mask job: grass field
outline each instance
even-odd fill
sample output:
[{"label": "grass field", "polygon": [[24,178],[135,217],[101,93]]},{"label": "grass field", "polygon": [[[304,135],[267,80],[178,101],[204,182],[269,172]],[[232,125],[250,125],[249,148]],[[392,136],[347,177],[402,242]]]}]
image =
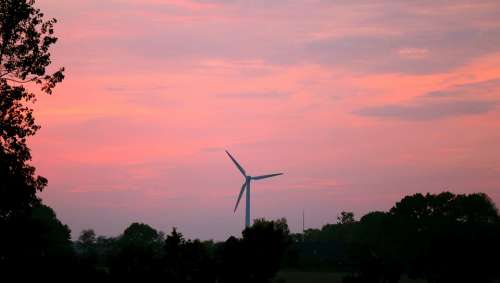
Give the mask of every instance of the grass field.
[{"label": "grass field", "polygon": [[[283,279],[287,283],[342,283],[342,276],[345,275],[341,273],[325,272],[315,272],[293,271],[282,271],[278,273],[276,282],[281,282],[278,280]],[[425,283],[425,281],[418,280],[402,279],[399,283]]]}]

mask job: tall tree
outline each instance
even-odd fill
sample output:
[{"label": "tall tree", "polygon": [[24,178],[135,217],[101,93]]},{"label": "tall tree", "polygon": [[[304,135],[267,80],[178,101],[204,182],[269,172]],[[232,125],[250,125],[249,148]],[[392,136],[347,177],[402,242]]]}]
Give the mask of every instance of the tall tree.
[{"label": "tall tree", "polygon": [[351,224],[355,222],[354,213],[352,212],[348,212],[342,211],[340,216],[337,217],[338,224]]},{"label": "tall tree", "polygon": [[[50,48],[57,40],[54,34],[55,19],[45,20],[42,12],[36,8],[34,0],[1,0],[0,5],[0,232],[0,273],[27,276],[51,271],[44,268],[55,262],[65,263],[70,262],[62,259],[71,256],[71,245],[69,239],[69,229],[60,223],[51,209],[42,205],[37,195],[48,184],[46,179],[36,175],[34,166],[30,165],[31,155],[26,139],[35,134],[40,127],[35,121],[32,107],[37,95],[41,93],[51,94],[55,86],[64,79],[64,69],[61,68],[50,74],[48,69],[51,64]],[[19,272],[28,266],[32,272]],[[34,271],[35,266],[40,272]]]},{"label": "tall tree", "polygon": [[500,235],[500,216],[494,202],[484,193],[462,194],[454,194],[450,192],[444,192],[439,194],[417,194],[405,197],[392,208],[389,213],[392,219],[391,227],[398,227],[394,232],[393,249],[399,258],[399,262],[405,264],[411,275],[426,279],[430,282],[492,282],[493,278],[497,279],[499,274],[496,267],[499,263],[495,259],[500,251],[500,245],[498,240]]},{"label": "tall tree", "polygon": [[[282,264],[284,254],[291,243],[290,232],[285,218],[272,221],[268,221],[264,219],[256,219],[253,225],[245,229],[242,233],[243,236],[242,243],[244,247],[244,254],[241,259],[245,262],[248,272],[247,282],[255,282],[262,283],[269,282],[275,276]],[[246,282],[242,280],[241,282]]]},{"label": "tall tree", "polygon": [[29,164],[31,157],[30,149],[27,144],[27,138],[35,134],[40,127],[34,120],[32,105],[36,100],[37,92],[51,94],[55,86],[64,79],[64,68],[59,69],[49,75],[48,69],[51,64],[50,47],[58,40],[54,35],[55,19],[45,20],[42,12],[36,8],[34,0],[1,0],[0,5],[0,181],[0,225],[16,215],[20,214],[29,215],[29,210],[40,203],[37,192],[42,191],[47,184],[47,180],[35,174],[35,168]]},{"label": "tall tree", "polygon": [[110,265],[110,271],[116,280],[120,279],[127,280],[135,279],[146,280],[157,275],[162,257],[163,245],[163,234],[146,224],[140,223],[133,223],[127,227],[116,243],[115,248],[112,254]]},{"label": "tall tree", "polygon": [[71,239],[69,227],[61,223],[57,218],[56,214],[50,207],[40,204],[31,209],[31,215],[16,221],[10,221],[6,230],[0,229],[0,273],[3,278],[10,278],[14,276],[20,282],[35,278],[49,278],[54,279],[63,278],[68,274],[72,273],[74,267],[73,246]]}]

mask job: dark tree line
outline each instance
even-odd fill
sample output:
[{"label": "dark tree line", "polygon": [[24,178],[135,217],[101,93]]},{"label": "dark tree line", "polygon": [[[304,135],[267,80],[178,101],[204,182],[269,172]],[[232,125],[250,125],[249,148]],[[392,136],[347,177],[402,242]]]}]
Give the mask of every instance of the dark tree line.
[{"label": "dark tree line", "polygon": [[496,207],[485,194],[458,195],[446,192],[438,194],[418,194],[405,197],[387,212],[371,212],[355,221],[353,213],[343,213],[338,219],[338,223],[326,225],[320,229],[309,229],[303,234],[290,234],[286,220],[267,221],[263,219],[256,220],[253,225],[242,232],[241,238],[232,237],[222,242],[204,241],[187,239],[175,228],[167,235],[145,224],[133,223],[118,237],[97,236],[92,229],[82,231],[77,241],[71,242],[69,228],[60,223],[51,209],[43,205],[35,207],[29,221],[19,228],[21,238],[6,244],[11,252],[17,254],[16,260],[3,260],[8,268],[2,271],[8,273],[14,270],[20,274],[27,268],[39,277],[53,277],[71,274],[83,280],[114,281],[145,281],[160,280],[166,282],[272,282],[280,269],[326,270],[347,273],[344,282],[399,282],[403,276],[439,283],[456,282],[497,282],[500,277],[498,268],[500,249],[500,219]]},{"label": "dark tree line", "polygon": [[337,224],[325,225],[321,230],[309,229],[302,235],[293,235],[301,256],[298,265],[302,268],[328,268],[332,270],[352,272],[352,275],[346,278],[346,282],[398,282],[402,275],[434,282],[493,282],[500,279],[500,217],[494,204],[487,195],[480,193],[466,195],[445,192],[438,194],[417,194],[405,197],[387,212],[374,212],[366,214],[358,222],[346,213],[341,216]]},{"label": "dark tree line", "polygon": [[145,224],[139,223],[133,223],[119,236],[115,238],[97,237],[92,230],[84,230],[74,245],[77,273],[88,280],[110,281],[145,280],[160,280],[167,282],[271,282],[282,265],[285,253],[291,243],[291,239],[286,220],[268,221],[259,218],[252,226],[244,230],[241,238],[230,237],[227,241],[215,243],[211,241],[187,240],[174,228],[166,237],[160,232]]}]

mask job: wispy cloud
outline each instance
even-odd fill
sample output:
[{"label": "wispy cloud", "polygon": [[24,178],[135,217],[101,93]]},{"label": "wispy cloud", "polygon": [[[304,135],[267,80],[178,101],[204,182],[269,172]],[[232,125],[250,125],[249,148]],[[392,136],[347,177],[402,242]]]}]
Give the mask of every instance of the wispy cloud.
[{"label": "wispy cloud", "polygon": [[455,85],[446,89],[434,91],[427,93],[427,97],[456,97],[467,96],[476,97],[482,94],[487,94],[494,95],[500,98],[500,78],[491,79],[483,81],[468,83]]},{"label": "wispy cloud", "polygon": [[284,99],[289,98],[291,94],[290,93],[282,92],[240,92],[238,93],[225,93],[217,95],[217,96],[225,98],[246,99]]},{"label": "wispy cloud", "polygon": [[[73,227],[88,228],[86,223],[101,225],[105,234],[119,234],[121,225],[110,228],[109,223],[130,223],[126,216],[147,216],[159,223],[211,223],[215,219],[227,219],[242,178],[222,151],[227,147],[253,172],[284,171],[283,178],[259,184],[258,192],[270,203],[269,210],[277,214],[296,210],[296,204],[308,198],[310,206],[318,210],[318,221],[325,223],[331,220],[332,207],[358,210],[385,209],[405,193],[453,186],[465,192],[481,188],[494,191],[499,175],[487,168],[498,168],[500,161],[498,154],[500,113],[500,5],[494,0],[419,1],[367,0],[352,1],[184,0],[38,0],[37,4],[49,16],[59,20],[56,30],[59,40],[53,52],[54,63],[68,67],[67,78],[58,88],[57,95],[41,97],[36,105],[36,119],[43,127],[31,141],[35,166],[50,182],[43,199],[61,211],[60,215],[75,215],[68,191],[77,192],[80,211],[92,211],[93,217],[82,216],[67,222]],[[225,237],[233,227],[240,228],[240,219],[235,217],[216,228],[193,224],[191,235],[203,238],[213,233]],[[124,209],[102,221],[103,207],[95,208],[96,201],[114,203],[117,196]],[[279,201],[268,197],[272,189],[296,192]],[[350,195],[334,205],[329,193]],[[183,202],[166,199],[195,196]]]},{"label": "wispy cloud", "polygon": [[419,121],[424,121],[452,117],[484,114],[493,110],[498,105],[498,101],[463,100],[465,101],[428,101],[415,104],[405,105],[392,104],[380,106],[368,107],[355,111],[355,113],[362,116],[384,118]]},{"label": "wispy cloud", "polygon": [[407,102],[403,102],[399,104],[388,104],[377,106],[370,106],[354,111],[355,114],[367,117],[390,118],[394,119],[422,121],[439,119],[451,117],[477,115],[483,114],[494,110],[500,103],[500,79],[495,78],[476,82],[456,84],[439,90],[430,91]]}]

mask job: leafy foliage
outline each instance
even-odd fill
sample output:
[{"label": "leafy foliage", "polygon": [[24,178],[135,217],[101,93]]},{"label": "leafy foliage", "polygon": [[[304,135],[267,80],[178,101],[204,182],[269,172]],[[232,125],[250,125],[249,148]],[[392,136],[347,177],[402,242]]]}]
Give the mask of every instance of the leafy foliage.
[{"label": "leafy foliage", "polygon": [[354,213],[352,212],[347,212],[343,211],[340,216],[337,217],[338,223],[341,224],[351,224],[355,222],[354,215]]},{"label": "leafy foliage", "polygon": [[31,0],[5,0],[0,2],[0,180],[0,222],[5,221],[17,214],[29,214],[29,209],[41,203],[36,194],[47,185],[47,179],[35,175],[35,168],[27,163],[31,160],[31,154],[26,142],[28,137],[34,135],[40,126],[36,124],[30,104],[36,101],[35,93],[27,90],[39,86],[40,90],[48,94],[52,93],[55,86],[64,79],[64,67],[51,74],[47,74],[47,69],[51,63],[50,47],[57,41],[54,32],[55,19],[44,20],[41,11],[34,7],[35,1]]},{"label": "leafy foliage", "polygon": [[140,223],[132,223],[116,241],[114,247],[110,260],[110,269],[114,276],[122,279],[141,278],[149,278],[156,275],[156,271],[158,263],[161,257],[161,251],[163,243],[163,237],[158,231],[146,224]]},{"label": "leafy foliage", "polygon": [[328,224],[317,230],[306,230],[303,237],[295,237],[300,254],[300,264],[304,267],[329,267],[335,270],[353,272],[352,276],[346,278],[346,282],[398,282],[401,275],[406,274],[411,277],[438,283],[457,282],[492,282],[500,276],[497,270],[495,257],[500,253],[500,217],[494,204],[486,194],[481,193],[467,194],[455,194],[448,192],[437,194],[417,194],[405,197],[394,205],[389,212],[372,212],[365,215],[358,221],[340,221],[336,224]]},{"label": "leafy foliage", "polygon": [[[69,229],[58,220],[53,210],[42,204],[37,195],[47,184],[47,180],[35,174],[35,168],[29,164],[31,153],[27,143],[27,138],[35,134],[40,127],[36,124],[31,106],[36,100],[36,94],[30,90],[38,89],[43,93],[51,94],[55,86],[64,79],[63,67],[49,75],[47,70],[51,63],[50,47],[57,41],[54,32],[55,19],[44,20],[44,15],[35,6],[34,0],[2,0],[0,4],[0,232],[0,273],[5,274],[11,273],[20,276],[42,276],[57,267],[67,271],[66,266],[71,266],[73,251],[71,246]],[[30,273],[20,268],[30,266]]]},{"label": "leafy foliage", "polygon": [[[465,195],[457,195],[447,192],[435,195],[429,194],[425,195],[419,194],[405,197],[393,207],[390,211],[393,240],[393,253],[397,259],[412,276],[438,282],[489,282],[495,276],[492,259],[500,250],[500,242],[492,235],[500,236],[500,219],[496,207],[487,195],[480,193]],[[391,246],[388,242],[385,246]]]},{"label": "leafy foliage", "polygon": [[290,232],[285,218],[274,221],[269,221],[262,219],[257,219],[252,226],[248,227],[242,233],[244,238],[238,239],[232,237],[228,239],[220,249],[220,282],[269,282],[275,275],[281,266],[288,248],[291,243]]},{"label": "leafy foliage", "polygon": [[168,282],[191,282],[196,283],[211,282],[215,282],[216,278],[214,256],[211,254],[209,249],[210,243],[204,243],[198,240],[193,241],[184,239],[183,235],[174,228],[169,236],[168,234],[165,241],[165,251],[164,264],[165,276]]},{"label": "leafy foliage", "polygon": [[2,257],[0,260],[0,271],[4,276],[16,275],[19,280],[34,277],[42,278],[53,277],[58,278],[59,276],[63,277],[75,267],[74,256],[74,251],[72,245],[69,228],[58,220],[55,213],[50,207],[43,205],[37,205],[31,211],[30,215],[7,223],[1,228],[5,228],[0,235],[0,246],[2,253]]}]

